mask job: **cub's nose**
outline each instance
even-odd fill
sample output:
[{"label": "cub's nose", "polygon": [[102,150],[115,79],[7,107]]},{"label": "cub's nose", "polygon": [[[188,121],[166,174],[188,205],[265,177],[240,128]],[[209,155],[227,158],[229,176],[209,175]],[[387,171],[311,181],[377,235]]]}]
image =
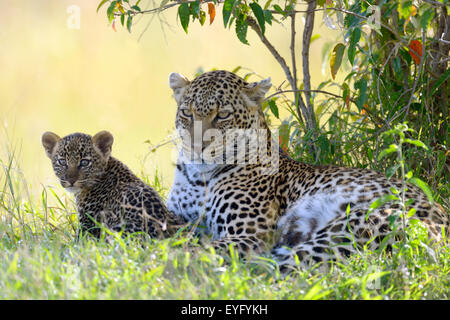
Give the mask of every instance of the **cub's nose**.
[{"label": "cub's nose", "polygon": [[78,171],[76,169],[72,169],[72,168],[68,170],[66,178],[67,181],[70,185],[71,186],[75,185],[74,184],[78,179]]},{"label": "cub's nose", "polygon": [[74,186],[74,182],[70,182],[67,180],[61,180],[60,183],[63,188],[69,188]]}]

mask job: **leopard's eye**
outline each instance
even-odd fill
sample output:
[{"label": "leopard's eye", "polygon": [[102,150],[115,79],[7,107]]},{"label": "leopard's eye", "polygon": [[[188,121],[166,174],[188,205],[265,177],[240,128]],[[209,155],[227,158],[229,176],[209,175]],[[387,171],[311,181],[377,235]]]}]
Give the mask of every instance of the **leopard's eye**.
[{"label": "leopard's eye", "polygon": [[91,163],[91,161],[87,159],[82,159],[80,162],[80,166],[82,167],[86,167],[90,165]]},{"label": "leopard's eye", "polygon": [[67,163],[66,159],[61,158],[57,160],[58,164],[62,166],[66,166],[67,164]]},{"label": "leopard's eye", "polygon": [[232,113],[231,111],[222,111],[217,114],[216,118],[222,120],[226,119],[230,117]]},{"label": "leopard's eye", "polygon": [[192,113],[193,114],[191,110],[189,109],[181,109],[181,112],[183,116],[188,117],[192,117]]}]

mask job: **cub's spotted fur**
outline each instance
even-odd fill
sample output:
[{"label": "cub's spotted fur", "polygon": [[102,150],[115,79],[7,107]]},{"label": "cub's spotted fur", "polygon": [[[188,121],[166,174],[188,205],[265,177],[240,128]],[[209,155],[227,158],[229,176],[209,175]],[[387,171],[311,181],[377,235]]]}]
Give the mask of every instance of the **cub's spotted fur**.
[{"label": "cub's spotted fur", "polygon": [[[208,232],[213,235],[216,247],[226,247],[233,242],[241,252],[253,251],[261,253],[269,248],[282,267],[295,266],[295,254],[303,264],[332,260],[347,256],[356,251],[354,244],[360,247],[370,243],[369,248],[376,249],[381,245],[383,240],[391,231],[389,217],[398,213],[399,204],[391,202],[382,205],[365,217],[371,203],[380,197],[391,193],[390,188],[402,189],[401,182],[370,170],[332,166],[316,166],[298,162],[280,152],[277,171],[272,174],[262,174],[265,165],[261,162],[244,164],[235,163],[229,164],[193,162],[186,161],[186,153],[190,148],[200,152],[209,146],[209,139],[205,139],[200,146],[197,142],[183,141],[183,148],[180,152],[173,186],[170,193],[168,203],[169,210],[191,221],[202,217]],[[226,71],[215,71],[202,74],[192,81],[176,73],[169,75],[169,82],[178,106],[175,123],[184,140],[195,135],[195,123],[201,124],[203,136],[209,128],[225,134],[226,130],[261,128],[270,133],[260,106],[265,94],[271,86],[269,79],[254,83],[248,83],[234,74]],[[407,185],[406,197],[415,201],[409,206],[417,209],[413,219],[420,219],[427,226],[430,236],[437,240],[441,239],[442,230],[449,231],[449,215],[438,203],[431,204],[424,193],[413,185]],[[272,142],[268,138],[268,149]]]},{"label": "cub's spotted fur", "polygon": [[138,178],[122,163],[110,155],[114,137],[108,132],[102,131],[93,136],[81,133],[75,133],[62,138],[51,132],[44,133],[42,137],[42,143],[48,156],[51,160],[56,175],[65,189],[75,194],[76,204],[81,230],[100,238],[100,222],[113,231],[122,231],[126,233],[143,232],[147,233],[152,237],[166,237],[172,235],[182,224],[183,220],[171,214],[156,192]]}]

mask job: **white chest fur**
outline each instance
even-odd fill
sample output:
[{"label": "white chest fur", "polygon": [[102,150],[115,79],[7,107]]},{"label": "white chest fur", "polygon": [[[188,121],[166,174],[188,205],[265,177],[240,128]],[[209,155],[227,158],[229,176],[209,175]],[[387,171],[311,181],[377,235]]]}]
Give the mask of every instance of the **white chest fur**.
[{"label": "white chest fur", "polygon": [[168,198],[168,209],[174,213],[183,217],[189,221],[195,222],[202,215],[206,214],[207,210],[208,188],[208,184],[211,180],[211,174],[215,168],[207,165],[189,164],[178,164],[175,173],[174,182]]}]

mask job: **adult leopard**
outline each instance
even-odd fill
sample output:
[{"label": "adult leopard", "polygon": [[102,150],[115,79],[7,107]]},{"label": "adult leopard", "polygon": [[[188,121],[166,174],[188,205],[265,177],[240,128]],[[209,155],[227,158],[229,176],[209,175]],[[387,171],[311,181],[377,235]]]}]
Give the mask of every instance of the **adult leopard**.
[{"label": "adult leopard", "polygon": [[[389,217],[398,213],[400,204],[392,202],[383,204],[366,216],[372,202],[383,195],[391,194],[391,187],[401,190],[402,182],[394,179],[388,179],[379,173],[366,169],[311,165],[295,161],[283,153],[274,152],[272,141],[267,139],[268,154],[276,156],[276,170],[266,171],[269,162],[252,157],[247,154],[242,161],[225,161],[231,158],[225,145],[231,146],[233,151],[239,142],[216,137],[228,137],[227,132],[239,130],[250,131],[256,128],[271,135],[260,105],[271,85],[270,79],[248,83],[233,73],[225,71],[213,71],[202,74],[192,81],[177,73],[170,74],[169,83],[178,106],[175,123],[182,140],[173,186],[169,194],[168,209],[190,221],[201,219],[208,232],[213,235],[215,247],[226,247],[233,242],[241,253],[251,251],[260,253],[270,249],[276,260],[284,267],[295,266],[295,254],[303,265],[313,262],[333,260],[352,254],[357,246],[369,245],[372,249],[378,248],[383,240],[391,231]],[[407,184],[406,197],[415,201],[412,205],[416,210],[414,217],[422,220],[427,227],[432,238],[440,241],[443,229],[448,233],[449,225],[448,213],[438,204],[430,204],[428,198],[418,187]],[[209,154],[209,161],[205,161],[205,153],[209,149]]]}]

